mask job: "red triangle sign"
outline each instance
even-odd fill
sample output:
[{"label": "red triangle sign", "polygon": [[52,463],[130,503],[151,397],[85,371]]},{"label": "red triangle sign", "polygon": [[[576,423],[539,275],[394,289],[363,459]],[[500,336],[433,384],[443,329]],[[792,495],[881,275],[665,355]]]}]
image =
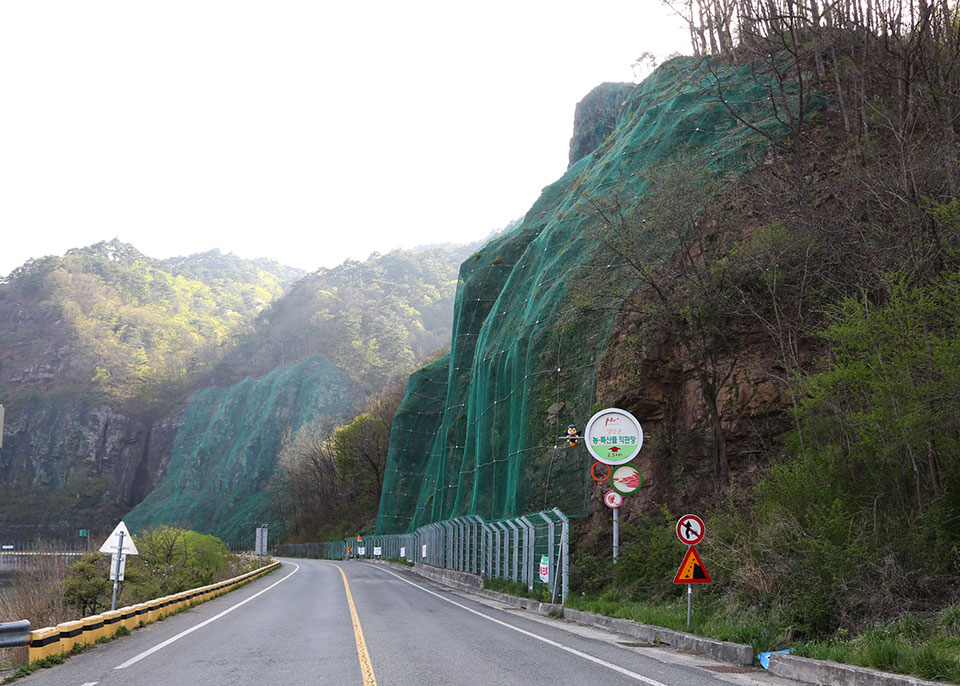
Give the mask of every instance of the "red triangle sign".
[{"label": "red triangle sign", "polygon": [[679,568],[674,580],[674,584],[693,583],[712,583],[712,580],[706,570],[694,546],[691,545]]}]

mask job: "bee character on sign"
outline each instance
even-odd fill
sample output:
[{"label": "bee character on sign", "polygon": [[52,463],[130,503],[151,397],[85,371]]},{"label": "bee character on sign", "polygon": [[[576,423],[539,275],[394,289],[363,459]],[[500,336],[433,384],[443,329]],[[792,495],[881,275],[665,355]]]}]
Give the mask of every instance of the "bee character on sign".
[{"label": "bee character on sign", "polygon": [[578,431],[576,425],[572,424],[567,427],[567,438],[569,446],[574,447],[577,445],[579,436]]}]

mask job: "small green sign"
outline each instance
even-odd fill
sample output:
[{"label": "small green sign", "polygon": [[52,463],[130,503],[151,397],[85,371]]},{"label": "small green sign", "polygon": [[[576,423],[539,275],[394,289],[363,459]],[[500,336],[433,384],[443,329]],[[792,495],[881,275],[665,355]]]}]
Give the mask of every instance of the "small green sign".
[{"label": "small green sign", "polygon": [[80,529],[79,532],[79,537],[88,537],[88,530],[84,529]]}]

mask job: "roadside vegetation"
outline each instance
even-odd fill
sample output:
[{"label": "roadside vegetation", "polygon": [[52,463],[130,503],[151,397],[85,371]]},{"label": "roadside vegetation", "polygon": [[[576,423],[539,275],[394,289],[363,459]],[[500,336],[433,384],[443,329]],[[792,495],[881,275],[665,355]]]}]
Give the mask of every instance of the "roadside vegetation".
[{"label": "roadside vegetation", "polygon": [[[119,586],[117,608],[181,592],[238,576],[252,568],[253,560],[232,554],[223,542],[212,536],[174,527],[164,526],[142,532],[134,537],[140,555],[127,557],[124,581]],[[94,551],[69,565],[54,555],[38,555],[31,567],[20,570],[9,588],[0,593],[0,621],[29,620],[34,630],[110,610],[113,584],[109,577],[110,557]],[[0,649],[0,667],[26,663],[27,647]],[[57,547],[37,545],[37,551],[55,553]]]},{"label": "roadside vegetation", "polygon": [[[602,218],[597,263],[621,263],[639,285],[622,310],[626,344],[605,360],[610,377],[634,367],[649,377],[653,363],[675,369],[675,379],[689,379],[703,409],[702,436],[673,431],[668,407],[654,446],[678,488],[660,511],[625,512],[618,565],[609,560],[609,525],[583,524],[571,574],[573,607],[682,630],[686,627],[685,587],[671,584],[684,550],[672,531],[678,516],[692,509],[708,520],[708,536],[698,549],[715,583],[694,587],[693,632],[752,645],[756,651],[790,648],[794,653],[960,683],[960,277],[960,220],[958,139],[960,102],[960,43],[955,10],[944,3],[913,5],[897,0],[826,5],[814,3],[690,0],[674,6],[689,23],[694,53],[721,64],[749,65],[759,70],[789,135],[772,143],[766,162],[718,191],[697,180],[708,178],[683,155],[650,173],[651,198],[637,213],[620,213],[616,193],[595,209]],[[746,418],[730,380],[747,370],[762,373],[788,408],[779,424]],[[749,472],[735,465],[727,444],[733,425],[749,421],[758,428]],[[694,458],[714,467],[694,500],[683,495]],[[678,248],[666,265],[648,259],[649,235],[673,240]],[[738,109],[718,75],[701,86],[735,117]],[[589,309],[596,294],[578,283],[577,304]],[[813,116],[811,103],[824,95],[828,104]]]},{"label": "roadside vegetation", "polygon": [[402,378],[396,377],[369,399],[364,411],[347,424],[338,426],[334,423],[317,422],[306,425],[295,435],[286,437],[269,490],[276,519],[285,522],[285,542],[303,542],[339,539],[372,529],[375,523],[382,490],[393,417],[403,398],[405,388]]}]

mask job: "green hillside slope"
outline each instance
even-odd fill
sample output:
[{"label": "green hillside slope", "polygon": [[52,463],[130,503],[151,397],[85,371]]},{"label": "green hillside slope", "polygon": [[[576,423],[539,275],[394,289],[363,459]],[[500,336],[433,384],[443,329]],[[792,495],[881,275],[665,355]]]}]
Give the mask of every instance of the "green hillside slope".
[{"label": "green hillside slope", "polygon": [[[214,534],[227,540],[247,539],[259,524],[271,521],[265,488],[273,472],[285,436],[293,434],[304,424],[325,417],[344,417],[352,406],[353,388],[342,372],[322,356],[313,356],[274,370],[263,377],[246,379],[228,388],[210,387],[194,393],[183,413],[164,480],[146,499],[125,516],[125,521],[135,532],[154,525],[183,523],[192,529]],[[282,528],[273,522],[275,531]]]},{"label": "green hillside slope", "polygon": [[[440,368],[436,363],[411,379],[405,403],[395,423],[378,522],[379,533],[407,531],[429,522],[472,513],[495,519],[556,505],[571,514],[587,512],[587,467],[583,454],[563,451],[556,439],[569,423],[584,423],[592,413],[595,367],[611,329],[611,314],[560,322],[569,283],[591,269],[599,281],[607,276],[605,265],[595,263],[591,228],[596,226],[598,208],[615,201],[624,212],[639,206],[646,191],[643,174],[680,153],[692,157],[711,175],[742,173],[753,165],[774,139],[787,133],[770,108],[765,76],[748,68],[719,68],[709,60],[678,58],[666,64],[631,92],[615,114],[616,128],[595,150],[575,163],[560,180],[548,187],[518,227],[487,245],[461,266],[443,413],[435,415],[441,391],[422,391],[435,385]],[[671,255],[674,245],[670,236],[649,235],[648,258],[655,263]],[[608,282],[610,314],[636,282]],[[737,117],[710,93],[713,72],[717,72]]]}]

